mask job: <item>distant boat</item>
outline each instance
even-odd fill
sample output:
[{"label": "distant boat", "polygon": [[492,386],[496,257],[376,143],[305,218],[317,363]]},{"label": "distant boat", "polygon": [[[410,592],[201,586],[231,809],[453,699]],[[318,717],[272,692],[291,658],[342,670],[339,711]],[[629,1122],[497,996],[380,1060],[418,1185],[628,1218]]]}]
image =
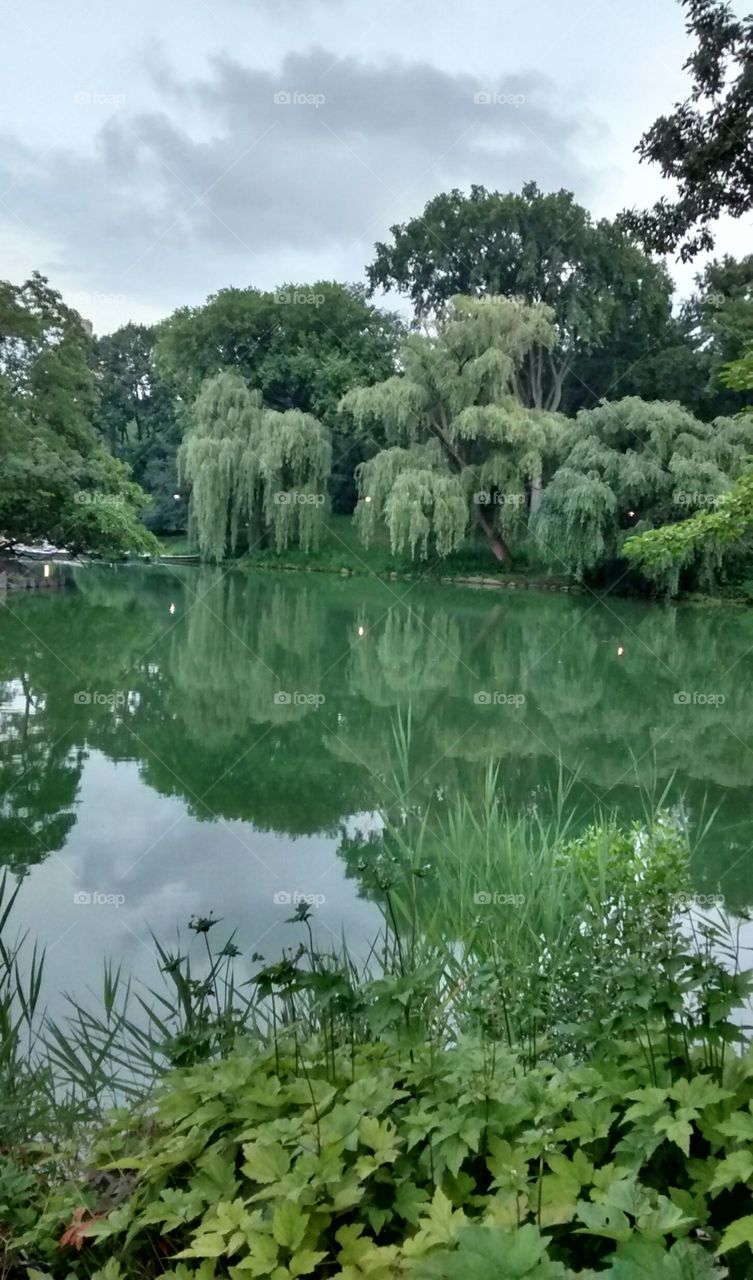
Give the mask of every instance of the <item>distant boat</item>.
[{"label": "distant boat", "polygon": [[174,564],[200,564],[200,555],[187,553],[186,554],[167,554],[156,557],[157,563]]}]

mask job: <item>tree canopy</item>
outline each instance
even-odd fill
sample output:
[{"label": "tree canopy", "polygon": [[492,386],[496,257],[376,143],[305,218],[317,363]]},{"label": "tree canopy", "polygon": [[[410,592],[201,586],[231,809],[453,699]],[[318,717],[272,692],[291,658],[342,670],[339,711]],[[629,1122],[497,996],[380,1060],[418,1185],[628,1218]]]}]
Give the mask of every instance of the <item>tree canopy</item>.
[{"label": "tree canopy", "polygon": [[649,249],[662,253],[678,251],[685,261],[714,246],[713,222],[725,213],[737,219],[753,208],[753,15],[737,19],[728,0],[681,0],[687,12],[686,31],[696,44],[684,67],[692,75],[690,97],[676,104],[671,114],[658,117],[636,147],[642,160],[660,165],[663,176],[677,184],[677,196],[673,201],[663,197],[649,212],[633,211],[624,216],[624,224],[640,235]]},{"label": "tree canopy", "polygon": [[[742,551],[749,551],[753,529],[753,471],[746,469],[729,490],[714,498],[711,508],[697,511],[689,518],[632,537],[625,543],[624,552],[631,562],[669,594],[676,594],[683,574],[694,568],[698,580],[706,587],[715,585],[717,575],[726,563],[739,557]],[[748,396],[753,388],[753,348],[740,359],[725,366],[720,375],[726,386]],[[737,418],[741,436],[749,440],[753,427],[753,406],[748,402]]]},{"label": "tree canopy", "polygon": [[173,533],[187,528],[187,498],[177,492],[177,451],[181,438],[181,405],[159,374],[155,358],[157,327],[130,323],[109,334],[98,338],[95,344],[96,370],[101,402],[97,418],[98,428],[113,453],[131,466],[134,478],[150,496],[151,503],[144,513],[145,525],[159,533]]},{"label": "tree canopy", "polygon": [[317,547],[326,505],[326,487],[331,465],[331,442],[326,428],[315,418],[294,408],[283,413],[265,407],[259,390],[250,389],[239,373],[227,370],[205,381],[190,412],[190,425],[179,452],[179,474],[191,484],[190,521],[203,559],[218,562],[226,554],[271,538],[278,550],[296,541],[306,550]]},{"label": "tree canopy", "polygon": [[710,417],[733,414],[745,407],[746,387],[734,388],[724,376],[725,368],[740,359],[753,345],[753,254],[737,260],[726,254],[723,258],[709,261],[695,279],[696,288],[682,309],[682,319],[695,350],[701,382],[699,400],[701,416]]},{"label": "tree canopy", "polygon": [[730,490],[732,481],[744,471],[753,445],[753,425],[740,419],[718,419],[709,425],[700,421],[676,403],[647,402],[631,397],[590,410],[581,410],[563,438],[561,462],[544,493],[533,531],[558,565],[580,574],[595,573],[621,557],[626,538],[708,507]]},{"label": "tree canopy", "polygon": [[408,548],[412,557],[445,556],[458,547],[470,526],[478,525],[498,560],[511,559],[505,536],[525,515],[530,491],[538,492],[546,462],[561,424],[556,415],[524,405],[517,391],[522,368],[534,346],[550,350],[555,340],[551,310],[541,303],[529,304],[497,297],[480,298],[454,297],[431,334],[410,336],[399,358],[403,372],[375,386],[357,389],[345,395],[341,405],[363,432],[380,423],[389,446],[361,465],[358,474],[360,500],[355,513],[367,543],[381,520],[388,526],[393,551]]},{"label": "tree canopy", "polygon": [[99,397],[93,368],[91,338],[78,314],[66,306],[44,278],[36,273],[20,287],[4,282],[0,287],[0,539],[7,544],[43,539],[76,552],[91,551],[106,554],[157,550],[157,544],[138,519],[147,501],[146,495],[132,482],[129,469],[118,461],[100,444],[94,425]]},{"label": "tree canopy", "polygon": [[363,286],[321,281],[310,284],[288,284],[273,292],[235,288],[221,290],[200,307],[179,309],[160,328],[156,351],[158,372],[185,403],[191,403],[205,379],[229,368],[241,372],[249,387],[259,390],[266,405],[281,412],[292,408],[317,417],[331,432],[333,447],[332,499],[335,510],[351,511],[355,502],[354,469],[368,455],[363,442],[346,435],[336,409],[341,396],[354,385],[386,378],[394,371],[394,356],[405,330],[397,317],[369,303]]},{"label": "tree canopy", "polygon": [[533,181],[517,193],[491,192],[475,184],[468,195],[456,190],[432,198],[421,215],[391,229],[392,243],[377,243],[375,260],[367,269],[371,289],[397,290],[411,298],[417,318],[440,311],[454,295],[501,295],[551,307],[557,339],[547,347],[532,347],[518,374],[520,397],[533,407],[566,410],[594,403],[609,393],[646,355],[680,342],[671,315],[672,281],[663,265],[653,262],[629,235],[605,219],[595,222],[569,191],[542,193]]}]

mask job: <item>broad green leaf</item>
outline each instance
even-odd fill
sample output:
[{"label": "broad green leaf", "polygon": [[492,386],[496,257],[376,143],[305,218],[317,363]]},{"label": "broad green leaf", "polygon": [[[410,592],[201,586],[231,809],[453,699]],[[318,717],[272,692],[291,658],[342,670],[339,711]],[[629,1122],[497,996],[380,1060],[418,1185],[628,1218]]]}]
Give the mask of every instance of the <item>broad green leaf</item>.
[{"label": "broad green leaf", "polygon": [[276,1267],[278,1258],[278,1246],[275,1240],[267,1233],[253,1230],[247,1234],[247,1244],[249,1252],[237,1265],[238,1269],[258,1277],[270,1276]]},{"label": "broad green leaf", "polygon": [[753,1156],[750,1151],[741,1149],[733,1152],[720,1161],[717,1165],[710,1186],[711,1191],[717,1191],[731,1187],[738,1183],[746,1183],[753,1175]]},{"label": "broad green leaf", "polygon": [[245,1161],[241,1168],[246,1177],[252,1180],[263,1184],[275,1182],[284,1176],[290,1166],[290,1157],[280,1143],[273,1142],[265,1145],[256,1143],[244,1143],[242,1148]]},{"label": "broad green leaf", "polygon": [[701,1110],[733,1096],[731,1092],[717,1085],[710,1076],[700,1074],[687,1079],[683,1078],[677,1081],[668,1091],[669,1096],[675,1099],[681,1107]]},{"label": "broad green leaf", "polygon": [[668,1252],[660,1242],[646,1240],[634,1235],[630,1240],[619,1246],[608,1271],[601,1273],[613,1280],[720,1280],[727,1273],[719,1270],[710,1254],[700,1245],[684,1240],[676,1242]]},{"label": "broad green leaf", "polygon": [[420,1274],[430,1280],[519,1280],[525,1277],[537,1280],[558,1274],[545,1258],[547,1242],[530,1223],[511,1233],[485,1225],[474,1224],[460,1230],[457,1250],[435,1253],[420,1266]]},{"label": "broad green leaf", "polygon": [[390,1120],[380,1121],[377,1117],[369,1116],[364,1116],[359,1125],[359,1137],[362,1144],[372,1150],[376,1159],[380,1163],[390,1163],[396,1159],[399,1153],[396,1130],[394,1124]]},{"label": "broad green leaf", "polygon": [[289,1263],[289,1273],[294,1277],[310,1274],[318,1265],[322,1261],[327,1257],[326,1251],[303,1250],[298,1250],[293,1255]]},{"label": "broad green leaf", "polygon": [[627,1096],[636,1100],[632,1106],[628,1108],[623,1117],[623,1121],[627,1123],[641,1118],[653,1116],[658,1110],[666,1108],[668,1094],[667,1090],[651,1086],[631,1092]]},{"label": "broad green leaf", "polygon": [[690,1140],[693,1132],[691,1124],[687,1120],[679,1119],[676,1115],[668,1114],[660,1117],[654,1124],[653,1129],[654,1133],[664,1133],[668,1139],[680,1148],[687,1157],[689,1154]]},{"label": "broad green leaf", "polygon": [[288,1200],[284,1200],[275,1207],[272,1220],[272,1233],[278,1244],[292,1251],[297,1250],[303,1240],[309,1220],[308,1215],[302,1212],[298,1205]]},{"label": "broad green leaf", "polygon": [[427,1192],[408,1179],[398,1183],[394,1201],[395,1212],[403,1219],[413,1225],[418,1223],[420,1213],[424,1205],[429,1199]]},{"label": "broad green leaf", "polygon": [[579,1219],[584,1222],[587,1233],[619,1241],[627,1240],[630,1236],[632,1231],[628,1218],[621,1210],[608,1205],[599,1205],[581,1201],[577,1205]]},{"label": "broad green leaf", "polygon": [[724,1233],[720,1244],[717,1250],[717,1254],[726,1253],[746,1243],[753,1252],[753,1215],[748,1215],[731,1223]]},{"label": "broad green leaf", "polygon": [[454,1210],[448,1197],[437,1187],[431,1202],[419,1223],[419,1229],[415,1236],[406,1240],[403,1247],[406,1255],[424,1252],[428,1246],[454,1244],[461,1227],[468,1221],[462,1209]]},{"label": "broad green leaf", "polygon": [[224,1234],[207,1232],[196,1236],[190,1246],[173,1256],[180,1258],[211,1258],[223,1256],[226,1251],[226,1238]]},{"label": "broad green leaf", "polygon": [[529,1194],[529,1207],[532,1213],[537,1213],[540,1226],[546,1227],[563,1224],[571,1221],[575,1215],[577,1207],[579,1187],[574,1186],[573,1181],[558,1174],[547,1174],[542,1178],[540,1199],[541,1211],[538,1216],[539,1188],[534,1183]]},{"label": "broad green leaf", "polygon": [[721,1122],[714,1126],[715,1130],[725,1136],[733,1139],[741,1143],[746,1142],[753,1142],[753,1116],[750,1112],[737,1110],[729,1115]]}]

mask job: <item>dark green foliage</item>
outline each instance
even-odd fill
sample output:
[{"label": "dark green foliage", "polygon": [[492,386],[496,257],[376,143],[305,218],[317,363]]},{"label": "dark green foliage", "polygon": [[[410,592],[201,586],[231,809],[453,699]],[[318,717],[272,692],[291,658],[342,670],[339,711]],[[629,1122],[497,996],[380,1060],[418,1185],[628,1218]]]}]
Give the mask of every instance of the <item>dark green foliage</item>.
[{"label": "dark green foliage", "polygon": [[184,403],[192,402],[204,380],[229,369],[241,373],[250,388],[260,391],[266,406],[281,412],[293,409],[315,416],[331,431],[333,442],[333,474],[332,497],[335,510],[350,511],[355,504],[354,467],[375,449],[373,443],[355,440],[336,410],[341,396],[353,386],[385,378],[394,371],[394,354],[403,329],[396,317],[368,303],[362,286],[323,281],[310,284],[285,286],[270,294],[250,288],[226,289],[209,298],[204,307],[180,309],[160,327],[156,351],[159,373]]},{"label": "dark green foliage", "polygon": [[108,555],[157,550],[156,543],[138,520],[147,498],[131,478],[130,469],[115,460],[99,442],[93,425],[98,407],[98,391],[94,373],[92,341],[79,315],[68,308],[44,278],[35,273],[23,286],[2,285],[0,302],[0,544],[45,539],[76,552],[87,551]]},{"label": "dark green foliage", "polygon": [[[442,309],[454,295],[501,295],[551,307],[558,337],[553,349],[537,348],[520,374],[522,398],[529,405],[568,412],[612,394],[625,395],[635,390],[634,369],[657,352],[683,345],[671,316],[672,283],[664,267],[650,260],[629,236],[604,219],[595,223],[570,192],[543,193],[531,182],[519,194],[492,192],[474,184],[468,196],[457,190],[434,197],[419,216],[392,228],[392,244],[377,243],[375,262],[367,269],[371,288],[395,289],[410,297],[418,317]],[[661,375],[655,365],[654,382]]]},{"label": "dark green foliage", "polygon": [[167,534],[184,531],[187,527],[187,497],[179,493],[176,457],[181,438],[181,407],[158,373],[155,360],[156,327],[130,323],[96,341],[96,368],[101,400],[96,424],[112,452],[131,466],[134,477],[152,499],[144,514],[145,525],[156,533]]},{"label": "dark green foliage", "polygon": [[[681,322],[695,350],[696,367],[703,377],[696,412],[705,419],[736,414],[750,401],[750,387],[741,382],[737,384],[730,383],[724,370],[728,365],[741,359],[753,345],[753,254],[737,260],[727,256],[709,263],[696,278],[696,290],[682,308]],[[680,385],[671,397],[685,400]]]},{"label": "dark green foliage", "polygon": [[753,113],[753,15],[738,18],[728,0],[681,0],[687,15],[686,30],[696,44],[684,67],[691,75],[691,92],[687,100],[675,104],[672,114],[658,118],[641,140],[637,149],[642,159],[660,165],[663,176],[677,184],[678,193],[673,201],[663,198],[647,213],[632,211],[623,221],[640,235],[651,250],[662,253],[679,251],[683,260],[692,259],[698,252],[714,247],[712,225],[723,213],[738,218],[750,210],[753,199],[753,154],[750,141]]}]

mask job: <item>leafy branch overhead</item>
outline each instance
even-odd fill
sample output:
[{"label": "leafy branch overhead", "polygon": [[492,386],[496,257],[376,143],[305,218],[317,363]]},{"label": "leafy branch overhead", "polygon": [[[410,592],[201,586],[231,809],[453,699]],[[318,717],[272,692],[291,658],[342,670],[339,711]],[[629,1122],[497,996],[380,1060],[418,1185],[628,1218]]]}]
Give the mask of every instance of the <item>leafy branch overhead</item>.
[{"label": "leafy branch overhead", "polygon": [[685,261],[714,246],[713,224],[724,214],[739,219],[753,208],[753,14],[739,18],[728,0],[683,0],[688,34],[696,45],[685,66],[691,77],[690,96],[675,105],[671,114],[659,117],[642,138],[637,149],[641,159],[658,164],[664,177],[677,185],[676,199],[662,198],[649,212],[631,211],[622,220],[654,253],[676,252]]}]

